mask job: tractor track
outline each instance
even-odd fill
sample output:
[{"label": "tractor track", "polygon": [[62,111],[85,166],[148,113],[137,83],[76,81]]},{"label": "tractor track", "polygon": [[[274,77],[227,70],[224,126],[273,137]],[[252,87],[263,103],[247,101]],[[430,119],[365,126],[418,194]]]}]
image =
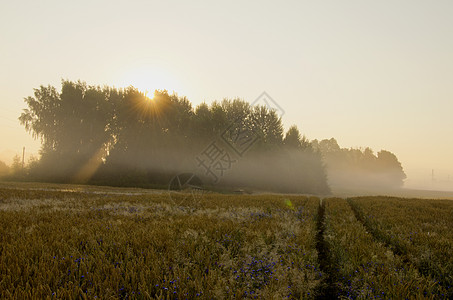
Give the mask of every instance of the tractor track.
[{"label": "tractor track", "polygon": [[319,286],[316,297],[316,299],[338,299],[339,293],[335,285],[336,279],[335,275],[335,270],[334,265],[332,261],[329,247],[327,243],[324,238],[325,228],[325,203],[324,199],[320,199],[320,205],[318,210],[317,221],[316,249],[318,253],[318,258],[320,266],[321,271],[325,275]]},{"label": "tractor track", "polygon": [[431,277],[438,280],[439,285],[447,289],[447,291],[450,287],[433,273],[428,270],[420,268],[419,266],[411,261],[408,256],[407,249],[403,246],[396,242],[391,240],[389,236],[385,233],[381,233],[378,229],[374,228],[365,218],[363,213],[358,205],[352,201],[352,199],[348,198],[347,201],[354,214],[356,218],[366,229],[373,237],[376,240],[382,243],[396,256],[400,257],[404,264],[409,265],[413,267],[423,276],[427,277]]}]

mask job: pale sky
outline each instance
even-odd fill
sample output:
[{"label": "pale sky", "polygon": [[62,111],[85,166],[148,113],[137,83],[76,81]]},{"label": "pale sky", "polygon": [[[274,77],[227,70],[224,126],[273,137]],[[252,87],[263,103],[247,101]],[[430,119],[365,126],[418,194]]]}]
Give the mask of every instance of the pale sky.
[{"label": "pale sky", "polygon": [[166,89],[187,97],[193,104],[237,97],[252,102],[265,90],[285,111],[283,122],[286,128],[294,124],[310,139],[336,138],[341,147],[370,147],[375,151],[386,149],[396,154],[408,175],[407,186],[430,185],[432,168],[439,180],[452,180],[449,185],[453,186],[453,1],[445,1],[235,1],[9,1],[1,0],[0,9],[0,159],[8,162],[25,147],[27,153],[37,153],[40,145],[19,124],[17,119],[25,105],[22,98],[33,95],[33,88],[49,84],[59,88],[61,79],[82,80],[90,84],[122,87],[133,85],[142,90]]}]

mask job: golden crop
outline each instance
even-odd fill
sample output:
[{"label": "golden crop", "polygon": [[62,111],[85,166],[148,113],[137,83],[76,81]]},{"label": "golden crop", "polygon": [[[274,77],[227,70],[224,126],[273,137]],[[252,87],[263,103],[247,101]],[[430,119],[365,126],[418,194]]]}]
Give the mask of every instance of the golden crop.
[{"label": "golden crop", "polygon": [[175,205],[165,193],[145,194],[125,194],[48,191],[24,189],[20,190],[2,188],[0,192],[0,298],[46,298],[50,299],[65,298],[129,298],[190,299],[194,298],[237,299],[245,297],[258,298],[312,297],[321,278],[315,246],[316,226],[315,219],[319,200],[315,198],[278,196],[255,196],[207,194],[199,201],[182,206]]},{"label": "golden crop", "polygon": [[405,199],[385,197],[363,197],[349,200],[359,217],[377,239],[383,242],[420,271],[424,275],[433,279],[437,284],[442,286],[447,290],[445,295],[449,298],[453,297],[453,291],[452,287],[453,281],[453,200],[437,200]]},{"label": "golden crop", "polygon": [[339,298],[360,299],[451,298],[453,233],[453,202],[449,201],[370,197],[320,200],[313,197],[282,195],[231,195],[208,193],[199,198],[184,194],[169,195],[164,191],[28,184],[0,185],[0,299],[191,299],[195,298],[206,299],[311,299],[333,293]]},{"label": "golden crop", "polygon": [[332,262],[338,271],[335,279],[340,294],[353,299],[369,299],[373,298],[388,299],[439,298],[445,298],[446,291],[440,285],[430,278],[422,276],[415,267],[403,261],[401,257],[395,254],[382,243],[375,239],[356,218],[346,199],[327,199],[326,204],[326,227],[325,238],[329,246],[332,257]]}]

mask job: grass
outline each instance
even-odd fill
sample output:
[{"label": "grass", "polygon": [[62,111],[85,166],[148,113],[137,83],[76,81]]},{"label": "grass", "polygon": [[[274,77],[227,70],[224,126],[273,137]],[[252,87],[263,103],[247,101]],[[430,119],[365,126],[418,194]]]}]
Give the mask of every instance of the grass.
[{"label": "grass", "polygon": [[164,194],[118,195],[112,194],[51,191],[2,188],[0,192],[0,230],[1,242],[0,275],[0,298],[111,298],[115,299],[138,298],[180,299],[205,298],[227,299],[252,298],[313,298],[322,275],[319,269],[315,246],[316,228],[315,218],[319,200],[315,198],[281,196],[207,195],[186,206],[177,206]]}]

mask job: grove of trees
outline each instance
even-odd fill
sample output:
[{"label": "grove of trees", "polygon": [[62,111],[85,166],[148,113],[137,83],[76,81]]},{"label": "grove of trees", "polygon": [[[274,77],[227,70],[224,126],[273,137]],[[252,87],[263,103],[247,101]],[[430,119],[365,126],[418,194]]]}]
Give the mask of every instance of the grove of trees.
[{"label": "grove of trees", "polygon": [[[182,172],[198,173],[205,183],[231,187],[246,187],[271,191],[312,193],[321,194],[330,192],[321,155],[300,133],[295,126],[284,132],[281,118],[272,110],[264,106],[253,106],[240,99],[217,101],[209,105],[203,103],[194,108],[188,99],[163,91],[156,91],[151,99],[134,87],[121,88],[90,86],[85,83],[63,80],[60,92],[54,86],[42,86],[34,91],[34,96],[24,98],[27,106],[19,118],[22,125],[36,138],[41,140],[40,158],[28,168],[28,179],[58,182],[74,182],[129,186],[140,186],[149,187],[166,185],[173,176]],[[208,157],[212,164],[206,167]]]},{"label": "grove of trees", "polygon": [[280,118],[275,111],[263,106],[253,106],[240,99],[216,101],[211,104],[202,103],[194,108],[188,99],[165,91],[156,91],[151,98],[133,87],[122,89],[105,86],[90,86],[80,81],[75,82],[63,80],[60,92],[54,86],[42,86],[34,91],[34,96],[24,98],[27,106],[19,118],[21,123],[35,138],[39,138],[42,144],[39,159],[34,158],[24,170],[17,163],[9,169],[0,163],[0,173],[20,173],[20,179],[57,182],[85,183],[122,186],[165,187],[175,175],[182,173],[194,173],[207,185],[230,188],[248,188],[267,191],[324,194],[331,192],[329,186],[352,188],[397,188],[402,186],[406,176],[400,163],[393,153],[382,150],[375,155],[371,149],[341,149],[335,139],[308,141],[294,125],[285,132]]},{"label": "grove of trees", "polygon": [[365,148],[364,150],[351,148],[340,148],[335,138],[319,141],[313,139],[312,144],[313,148],[321,152],[325,161],[329,180],[329,184],[333,187],[362,188],[368,189],[373,188],[398,188],[402,187],[406,177],[401,164],[393,153],[385,150],[381,150],[376,154],[369,148]]}]

